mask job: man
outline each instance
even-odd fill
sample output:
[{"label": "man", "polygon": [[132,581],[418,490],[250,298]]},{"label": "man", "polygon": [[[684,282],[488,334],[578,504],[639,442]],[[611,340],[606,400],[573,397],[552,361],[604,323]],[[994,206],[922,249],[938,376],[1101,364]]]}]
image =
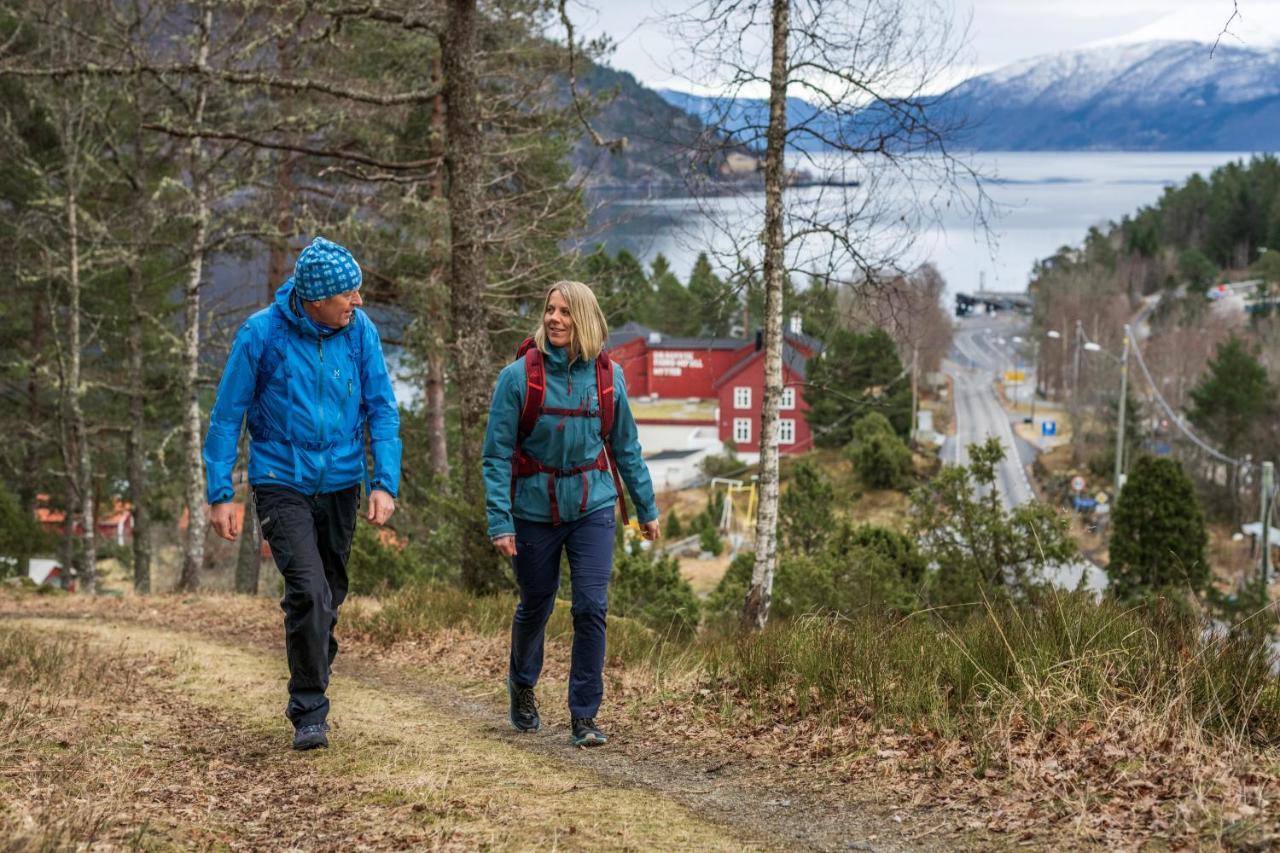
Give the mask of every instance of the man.
[{"label": "man", "polygon": [[[248,476],[260,525],[284,580],[285,639],[290,673],[287,716],[295,726],[294,749],[327,748],[328,680],[338,647],[333,632],[348,586],[346,570],[363,482],[369,482],[368,521],[383,525],[394,511],[400,472],[399,416],[377,329],[360,307],[361,270],[348,250],[319,236],[298,257],[293,276],[278,289],[272,305],[250,316],[238,331],[219,386],[204,447],[211,526],[224,538],[234,542],[241,526],[234,511],[232,477],[242,419],[246,417],[251,440]],[[365,426],[369,429],[374,465],[371,478],[366,468]]]}]

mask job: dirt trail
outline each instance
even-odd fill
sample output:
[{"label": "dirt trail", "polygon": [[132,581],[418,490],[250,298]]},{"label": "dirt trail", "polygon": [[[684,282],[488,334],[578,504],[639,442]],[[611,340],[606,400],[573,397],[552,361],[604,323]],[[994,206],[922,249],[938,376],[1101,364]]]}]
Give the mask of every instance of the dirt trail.
[{"label": "dirt trail", "polygon": [[462,690],[432,673],[354,657],[340,658],[330,692],[334,704],[332,749],[299,755],[287,750],[288,725],[281,715],[287,671],[281,651],[131,622],[56,617],[24,618],[11,614],[0,623],[33,639],[66,632],[85,639],[107,665],[137,675],[127,707],[100,707],[105,730],[80,735],[101,740],[94,750],[95,773],[122,783],[113,824],[140,826],[162,845],[349,849],[355,847],[670,849],[905,849],[874,810],[837,815],[790,800],[784,791],[770,800],[738,784],[718,767],[632,754],[625,742],[594,751],[570,748],[564,725],[550,725],[537,736],[518,736],[505,726],[491,695]]}]

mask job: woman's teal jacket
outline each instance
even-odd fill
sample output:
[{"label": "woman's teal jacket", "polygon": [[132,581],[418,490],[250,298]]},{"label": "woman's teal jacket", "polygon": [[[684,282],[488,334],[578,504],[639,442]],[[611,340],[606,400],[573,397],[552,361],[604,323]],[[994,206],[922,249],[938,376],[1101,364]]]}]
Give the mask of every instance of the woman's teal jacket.
[{"label": "woman's teal jacket", "polygon": [[[248,478],[251,485],[283,485],[305,494],[332,492],[369,480],[370,486],[397,496],[400,472],[399,414],[376,326],[359,308],[348,325],[340,330],[326,330],[294,307],[292,278],[278,289],[273,304],[249,317],[237,332],[215,399],[203,451],[207,478],[207,499],[211,505],[231,500],[234,493],[232,479],[242,421],[246,416],[251,439]],[[364,431],[367,423],[374,464],[372,477],[366,478]]]},{"label": "woman's teal jacket", "polygon": [[[527,388],[524,359],[517,359],[500,372],[492,401],[483,452],[489,537],[514,534],[513,516],[532,521],[551,522],[551,515],[546,473],[518,479],[512,504],[512,458]],[[522,445],[523,452],[550,468],[567,469],[592,463],[603,450],[599,416],[576,417],[542,414]],[[622,479],[629,491],[641,524],[658,519],[652,480],[642,457],[636,425],[630,410],[621,366],[614,364],[615,412],[611,443]],[[566,348],[548,346],[544,359],[547,386],[544,408],[599,410],[594,361],[577,360],[570,366]],[[556,477],[556,493],[561,519],[567,522],[610,505],[619,496],[609,471],[586,471],[587,499],[582,510],[583,476]]]}]

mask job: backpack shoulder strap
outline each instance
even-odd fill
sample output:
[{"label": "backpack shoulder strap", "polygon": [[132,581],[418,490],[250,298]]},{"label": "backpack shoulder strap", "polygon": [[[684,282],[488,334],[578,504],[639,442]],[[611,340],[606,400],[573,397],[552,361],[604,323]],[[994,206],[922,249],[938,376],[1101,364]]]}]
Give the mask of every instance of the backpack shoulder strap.
[{"label": "backpack shoulder strap", "polygon": [[541,412],[546,395],[545,368],[542,355],[532,338],[528,338],[520,346],[517,352],[517,358],[523,358],[525,366],[526,380],[526,391],[518,428],[518,441],[531,434]]},{"label": "backpack shoulder strap", "polygon": [[613,364],[607,352],[602,349],[596,360],[596,375],[602,438],[607,444],[613,428],[616,400],[614,384],[614,373]]},{"label": "backpack shoulder strap", "polygon": [[288,332],[284,320],[279,313],[279,309],[274,306],[268,311],[268,328],[263,350],[258,362],[255,383],[254,401],[260,398],[267,385],[275,375],[284,360],[284,346]]}]

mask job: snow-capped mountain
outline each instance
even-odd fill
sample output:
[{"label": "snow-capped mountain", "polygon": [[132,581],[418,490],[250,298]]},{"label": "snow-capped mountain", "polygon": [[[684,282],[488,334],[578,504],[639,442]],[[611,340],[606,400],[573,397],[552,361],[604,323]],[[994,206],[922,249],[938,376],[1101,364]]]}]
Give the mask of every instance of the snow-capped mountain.
[{"label": "snow-capped mountain", "polygon": [[1253,49],[1222,43],[1210,57],[1209,45],[1188,40],[1106,45],[1023,61],[968,80],[951,90],[943,100],[951,114],[964,116],[970,125],[962,141],[973,148],[1021,150],[1083,149],[1280,151],[1280,48]]},{"label": "snow-capped mountain", "polygon": [[[952,145],[983,150],[1193,150],[1280,151],[1280,47],[1243,47],[1224,39],[1211,56],[1209,44],[1193,41],[1119,41],[1022,61],[966,80],[941,97],[932,107],[949,124],[958,119],[966,127]],[[659,93],[669,102],[707,121],[727,113],[710,99],[666,90]],[[728,132],[767,122],[767,107],[763,101],[743,101],[728,110]],[[825,121],[813,108],[792,98],[787,111],[792,124]]]}]

